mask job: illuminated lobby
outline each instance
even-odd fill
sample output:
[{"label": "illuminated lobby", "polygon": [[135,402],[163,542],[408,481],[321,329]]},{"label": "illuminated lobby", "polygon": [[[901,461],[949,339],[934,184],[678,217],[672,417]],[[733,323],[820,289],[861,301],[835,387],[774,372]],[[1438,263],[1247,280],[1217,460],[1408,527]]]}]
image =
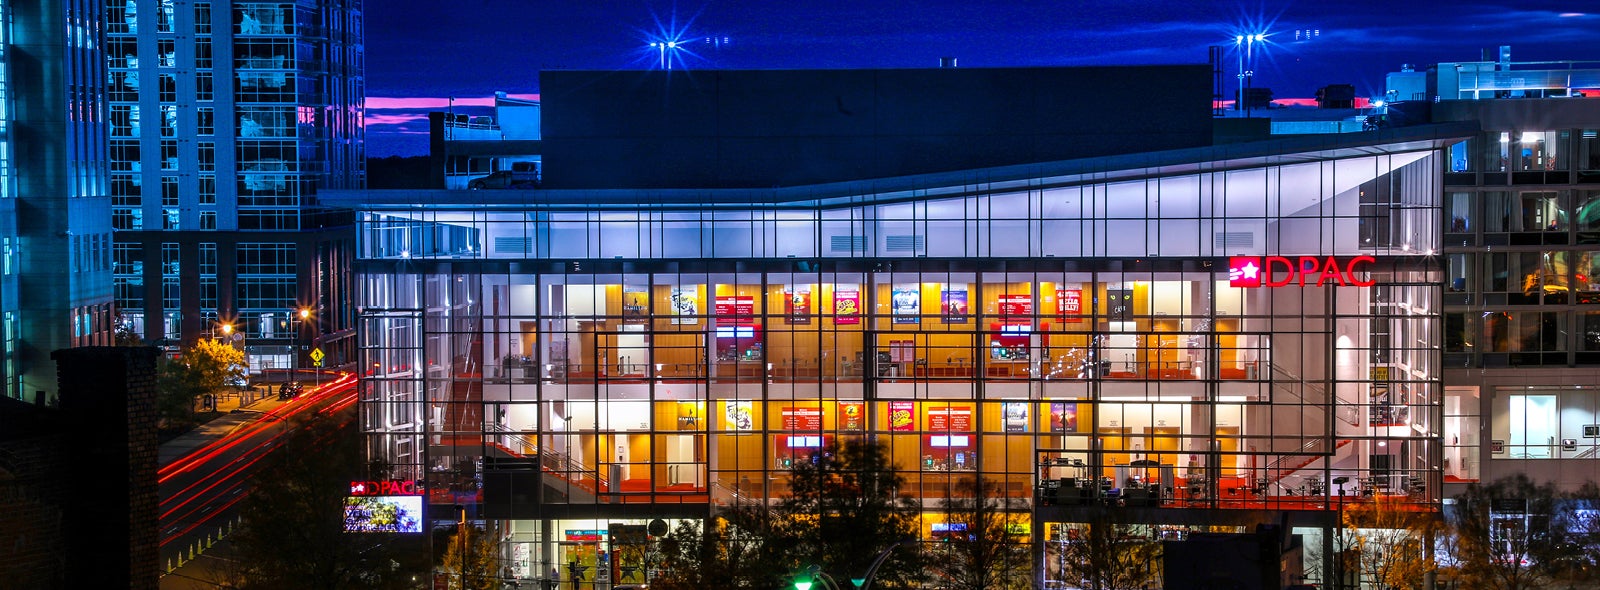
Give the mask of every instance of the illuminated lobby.
[{"label": "illuminated lobby", "polygon": [[454,519],[453,505],[508,525],[507,555],[522,578],[550,571],[552,564],[595,563],[614,545],[614,525],[640,525],[654,518],[705,518],[740,503],[771,502],[785,494],[787,467],[834,443],[865,438],[884,444],[907,482],[902,493],[922,501],[925,540],[949,530],[940,504],[973,476],[994,481],[1043,544],[1048,579],[1051,546],[1093,511],[1111,509],[1179,538],[1192,527],[1239,527],[1285,519],[1299,531],[1331,526],[1340,507],[1385,497],[1414,510],[1438,511],[1448,431],[1440,375],[1440,149],[1459,138],[1453,128],[1423,127],[820,185],[755,190],[479,191],[467,202],[447,191],[334,191],[324,201],[358,210],[362,423],[371,457],[389,464],[392,478],[425,480],[437,518]]}]

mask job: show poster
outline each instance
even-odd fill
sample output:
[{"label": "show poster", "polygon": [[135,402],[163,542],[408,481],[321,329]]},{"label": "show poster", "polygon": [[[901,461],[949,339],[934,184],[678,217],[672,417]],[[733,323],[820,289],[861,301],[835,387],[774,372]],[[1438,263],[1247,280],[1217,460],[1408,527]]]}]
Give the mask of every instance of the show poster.
[{"label": "show poster", "polygon": [[902,432],[915,431],[915,402],[909,401],[892,401],[888,403],[889,409],[889,431]]},{"label": "show poster", "polygon": [[998,299],[998,310],[1002,320],[1025,320],[1030,319],[1033,313],[1032,296],[1025,294],[1001,294]]},{"label": "show poster", "polygon": [[715,314],[720,319],[751,320],[754,316],[754,296],[735,296],[718,296],[715,300]]},{"label": "show poster", "polygon": [[818,407],[784,407],[781,411],[783,429],[791,431],[820,431],[822,427],[822,409]]},{"label": "show poster", "polygon": [[941,431],[968,432],[972,430],[972,406],[937,406],[928,409],[928,431]]},{"label": "show poster", "polygon": [[1060,321],[1067,323],[1081,323],[1083,311],[1082,306],[1082,289],[1057,289],[1057,314]]},{"label": "show poster", "polygon": [[641,286],[628,285],[623,287],[622,300],[622,312],[624,324],[643,324],[648,322],[648,315],[649,295],[646,288]]},{"label": "show poster", "polygon": [[785,290],[785,315],[790,325],[809,325],[811,321],[811,291],[809,286],[803,287],[790,287]]},{"label": "show poster", "polygon": [[942,318],[945,323],[966,323],[968,311],[967,290],[944,290],[941,294],[941,300]]},{"label": "show poster", "polygon": [[698,324],[698,302],[697,289],[693,287],[681,288],[675,287],[670,292],[670,301],[673,311],[672,324]]},{"label": "show poster", "polygon": [[1010,433],[1020,433],[1028,431],[1029,410],[1027,402],[1007,402],[1002,404],[1004,431]]},{"label": "show poster", "polygon": [[902,324],[914,324],[919,323],[920,305],[920,292],[917,285],[897,285],[892,288],[891,299],[893,323]]},{"label": "show poster", "polygon": [[864,431],[866,415],[864,402],[850,402],[840,401],[838,405],[838,429],[846,431]]},{"label": "show poster", "polygon": [[725,416],[726,420],[726,430],[747,431],[753,430],[753,413],[751,401],[730,400],[726,402]]},{"label": "show poster", "polygon": [[1073,403],[1058,403],[1050,403],[1050,417],[1051,431],[1057,433],[1077,432],[1077,405]]},{"label": "show poster", "polygon": [[854,288],[848,289],[836,289],[833,296],[834,306],[834,325],[856,325],[860,323],[860,292]]}]

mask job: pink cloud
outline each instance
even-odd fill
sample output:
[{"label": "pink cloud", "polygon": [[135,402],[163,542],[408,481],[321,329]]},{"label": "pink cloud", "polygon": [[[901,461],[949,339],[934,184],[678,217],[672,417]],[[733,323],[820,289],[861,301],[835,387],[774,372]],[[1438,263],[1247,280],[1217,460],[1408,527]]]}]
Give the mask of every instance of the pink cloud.
[{"label": "pink cloud", "polygon": [[366,125],[403,125],[414,123],[426,122],[427,118],[427,114],[392,114],[386,113],[380,114],[368,112],[364,117]]},{"label": "pink cloud", "polygon": [[[452,101],[446,97],[373,97],[369,96],[365,100],[366,109],[425,109],[442,110],[450,107]],[[456,97],[453,102],[454,106],[494,106],[494,97],[489,97]],[[524,100],[539,100],[539,94],[508,94],[509,98]]]}]

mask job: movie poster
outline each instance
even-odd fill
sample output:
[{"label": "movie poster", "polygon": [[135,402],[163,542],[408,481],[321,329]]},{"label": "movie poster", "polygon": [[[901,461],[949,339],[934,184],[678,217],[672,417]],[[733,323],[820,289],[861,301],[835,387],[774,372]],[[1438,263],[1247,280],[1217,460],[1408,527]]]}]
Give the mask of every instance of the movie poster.
[{"label": "movie poster", "polygon": [[625,285],[623,289],[622,298],[622,307],[623,323],[628,324],[643,324],[648,322],[648,316],[649,295],[645,286]]},{"label": "movie poster", "polygon": [[888,403],[889,409],[889,431],[904,432],[915,431],[916,427],[915,412],[915,402],[909,401],[892,401]]},{"label": "movie poster", "polygon": [[838,405],[838,429],[846,431],[864,431],[866,415],[864,402],[850,402],[840,401]]},{"label": "movie poster", "polygon": [[1004,431],[1010,433],[1022,433],[1028,431],[1029,409],[1029,404],[1025,402],[1006,402],[1002,404]]},{"label": "movie poster", "polygon": [[860,292],[853,287],[849,289],[835,289],[833,298],[834,304],[834,324],[839,325],[856,325],[860,323]]},{"label": "movie poster", "polygon": [[670,302],[673,312],[672,324],[698,324],[698,308],[697,291],[696,287],[674,287],[670,292]]},{"label": "movie poster", "polygon": [[729,430],[742,431],[753,430],[753,413],[751,401],[730,400],[726,402],[725,416],[726,420],[725,428]]},{"label": "movie poster", "polygon": [[787,287],[785,291],[785,315],[790,325],[809,325],[811,321],[811,290],[809,286]]},{"label": "movie poster", "polygon": [[916,284],[909,285],[897,285],[892,288],[891,297],[891,311],[893,318],[893,323],[902,324],[912,324],[919,323],[920,305],[920,292]]},{"label": "movie poster", "polygon": [[1077,403],[1050,403],[1050,417],[1051,431],[1055,433],[1068,433],[1077,431]]},{"label": "movie poster", "polygon": [[1057,289],[1057,314],[1060,321],[1066,323],[1081,323],[1083,311],[1082,304],[1082,289]]},{"label": "movie poster", "polygon": [[941,313],[944,323],[966,323],[968,311],[967,290],[944,290],[941,295]]}]

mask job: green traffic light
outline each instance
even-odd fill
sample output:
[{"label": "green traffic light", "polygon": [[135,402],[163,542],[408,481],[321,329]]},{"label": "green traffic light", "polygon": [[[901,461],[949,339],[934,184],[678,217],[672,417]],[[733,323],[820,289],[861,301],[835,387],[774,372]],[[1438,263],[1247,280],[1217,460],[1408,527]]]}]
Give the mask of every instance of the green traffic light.
[{"label": "green traffic light", "polygon": [[795,580],[794,585],[796,590],[810,590],[811,586],[813,585],[811,581],[807,580],[803,581],[801,580]]}]

